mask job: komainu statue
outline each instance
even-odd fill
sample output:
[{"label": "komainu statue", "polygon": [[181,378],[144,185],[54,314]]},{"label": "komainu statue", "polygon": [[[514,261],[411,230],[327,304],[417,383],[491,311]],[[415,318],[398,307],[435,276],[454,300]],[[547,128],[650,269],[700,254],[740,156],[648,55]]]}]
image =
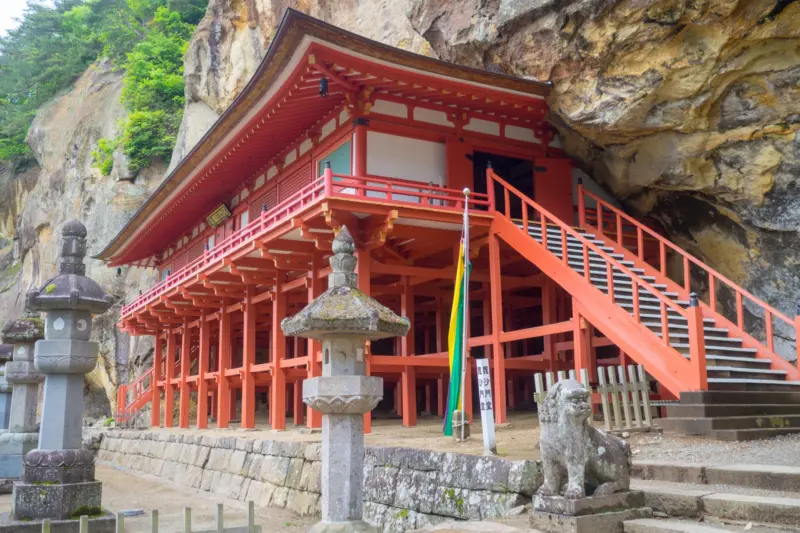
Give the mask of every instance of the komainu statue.
[{"label": "komainu statue", "polygon": [[628,444],[623,440],[592,427],[587,421],[592,414],[589,392],[577,381],[570,379],[557,382],[549,391],[539,413],[541,431],[540,445],[544,474],[544,482],[538,493],[543,496],[562,496],[568,499],[579,499],[589,495],[604,496],[629,489],[630,481],[631,453]]}]

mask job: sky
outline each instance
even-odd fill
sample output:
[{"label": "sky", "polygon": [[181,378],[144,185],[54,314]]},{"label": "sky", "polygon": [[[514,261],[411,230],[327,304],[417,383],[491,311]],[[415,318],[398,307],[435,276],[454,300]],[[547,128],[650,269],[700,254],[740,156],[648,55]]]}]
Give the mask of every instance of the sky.
[{"label": "sky", "polygon": [[6,30],[14,28],[18,22],[13,19],[22,17],[24,9],[30,0],[0,0],[0,35],[5,34]]}]

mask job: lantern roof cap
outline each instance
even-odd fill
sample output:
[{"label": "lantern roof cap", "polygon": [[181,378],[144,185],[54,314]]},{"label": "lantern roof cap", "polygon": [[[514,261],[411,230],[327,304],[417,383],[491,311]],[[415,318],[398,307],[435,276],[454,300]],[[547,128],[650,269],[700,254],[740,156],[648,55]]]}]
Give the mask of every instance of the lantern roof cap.
[{"label": "lantern roof cap", "polygon": [[44,321],[38,313],[26,310],[22,317],[6,322],[2,330],[2,342],[13,344],[18,343],[32,343],[44,338]]},{"label": "lantern roof cap", "polygon": [[27,297],[27,307],[33,311],[68,310],[88,311],[94,313],[102,313],[112,306],[113,299],[97,282],[85,276],[85,263],[87,230],[81,222],[74,220],[66,223],[62,228],[61,255],[58,274],[45,282],[40,289],[34,288],[29,291]]}]

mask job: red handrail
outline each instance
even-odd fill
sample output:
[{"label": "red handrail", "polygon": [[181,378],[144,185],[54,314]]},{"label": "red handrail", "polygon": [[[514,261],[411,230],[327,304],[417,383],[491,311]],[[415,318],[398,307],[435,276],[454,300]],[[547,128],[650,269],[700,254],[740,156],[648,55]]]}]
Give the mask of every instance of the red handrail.
[{"label": "red handrail", "polygon": [[[533,218],[542,228],[543,245],[547,251],[547,226],[559,228],[562,247],[561,261],[570,268],[568,254],[568,236],[582,245],[583,275],[590,284],[589,250],[606,261],[606,277],[613,280],[613,268],[621,271],[631,279],[634,314],[633,318],[638,324],[642,322],[640,311],[639,294],[638,288],[642,287],[659,301],[662,330],[662,334],[658,341],[677,355],[683,358],[670,344],[668,308],[685,318],[689,324],[690,344],[700,347],[704,346],[702,328],[692,327],[693,313],[679,305],[626,266],[522,193],[497,175],[491,168],[487,172],[487,187],[492,210],[512,221],[509,198],[512,193],[520,200],[524,212],[529,208],[534,211]],[[697,368],[699,376],[695,376],[697,388],[706,388],[705,355],[702,350],[692,350],[690,356],[693,368]],[[504,212],[497,211],[494,195],[494,182],[500,183],[504,190]],[[522,219],[522,232],[529,234],[529,215],[525,212]],[[615,305],[613,298],[613,284],[609,282],[609,293],[603,293],[605,298]]]},{"label": "red handrail", "polygon": [[[417,181],[372,176],[360,177],[334,174],[327,168],[323,175],[288,199],[251,222],[181,269],[155,285],[150,290],[122,308],[122,319],[158,299],[163,294],[181,285],[189,278],[207,269],[214,263],[277,226],[299,210],[327,197],[364,197],[384,199],[394,204],[416,206],[425,205],[447,210],[463,210],[464,192]],[[471,209],[485,210],[489,207],[488,195],[481,193],[472,193],[467,200]],[[346,189],[353,189],[355,193],[348,193]],[[416,198],[416,202],[405,199]]]},{"label": "red handrail", "polygon": [[[618,220],[624,220],[630,225],[636,228],[637,241],[642,242],[645,234],[659,243],[659,269],[662,275],[669,277],[667,272],[666,257],[667,250],[677,253],[682,259],[683,287],[687,292],[691,292],[690,265],[694,265],[707,273],[709,288],[709,302],[705,303],[713,312],[717,314],[717,304],[716,291],[719,285],[726,285],[735,294],[736,314],[736,325],[743,333],[747,334],[744,325],[744,300],[748,301],[762,309],[764,313],[766,345],[758,339],[753,340],[774,354],[774,339],[773,318],[777,318],[785,323],[790,330],[794,330],[798,355],[800,355],[800,343],[797,344],[798,318],[792,319],[730,280],[700,260],[620,210],[609,204],[580,185],[578,187],[579,205],[585,209],[584,195],[597,202],[598,208],[607,209],[615,214]],[[579,216],[579,220],[585,220],[585,216]],[[586,222],[584,227],[591,227]],[[616,232],[620,231],[620,224]]]}]

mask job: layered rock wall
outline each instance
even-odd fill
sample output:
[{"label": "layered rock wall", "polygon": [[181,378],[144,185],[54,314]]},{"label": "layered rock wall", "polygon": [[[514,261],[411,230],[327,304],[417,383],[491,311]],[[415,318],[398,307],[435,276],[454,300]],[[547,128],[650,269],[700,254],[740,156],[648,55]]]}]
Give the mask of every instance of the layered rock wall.
[{"label": "layered rock wall", "polygon": [[[112,431],[104,435],[97,454],[98,459],[115,466],[168,479],[180,485],[215,493],[223,497],[255,502],[259,506],[286,508],[302,516],[319,515],[321,484],[320,443],[264,440],[194,434],[172,434],[160,432]],[[503,516],[529,501],[542,482],[539,465],[532,461],[511,461],[496,457],[485,457],[402,448],[367,447],[364,468],[365,520],[381,528],[386,533],[399,533],[452,519],[483,519]]]}]

